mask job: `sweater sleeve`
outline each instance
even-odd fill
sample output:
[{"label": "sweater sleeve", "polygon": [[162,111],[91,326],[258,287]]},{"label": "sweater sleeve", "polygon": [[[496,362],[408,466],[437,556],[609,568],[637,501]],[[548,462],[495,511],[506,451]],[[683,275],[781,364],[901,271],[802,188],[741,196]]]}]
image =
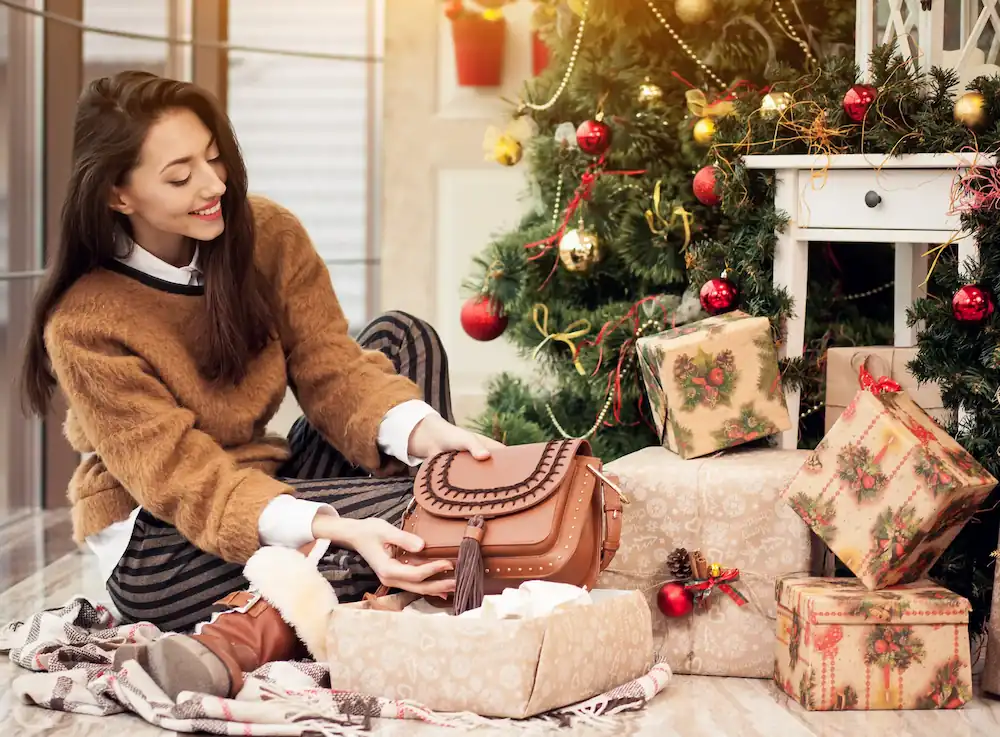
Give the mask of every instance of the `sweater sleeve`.
[{"label": "sweater sleeve", "polygon": [[234,563],[244,563],[260,546],[257,520],[270,501],[293,489],[257,469],[241,469],[211,436],[196,428],[195,414],[181,406],[145,362],[112,339],[97,335],[82,335],[63,320],[53,318],[46,329],[46,342],[53,370],[79,424],[108,471],[124,486],[141,506],[156,517],[175,526],[181,534],[200,549]]},{"label": "sweater sleeve", "polygon": [[382,471],[388,459],[378,444],[379,427],[389,410],[409,400],[423,398],[415,383],[397,373],[390,360],[382,352],[364,349],[348,334],[348,324],[331,282],[330,273],[298,219],[288,211],[274,204],[276,223],[266,222],[265,235],[278,241],[265,247],[280,247],[278,283],[281,331],[290,383],[307,418],[335,448],[339,449],[350,462],[374,472]]}]

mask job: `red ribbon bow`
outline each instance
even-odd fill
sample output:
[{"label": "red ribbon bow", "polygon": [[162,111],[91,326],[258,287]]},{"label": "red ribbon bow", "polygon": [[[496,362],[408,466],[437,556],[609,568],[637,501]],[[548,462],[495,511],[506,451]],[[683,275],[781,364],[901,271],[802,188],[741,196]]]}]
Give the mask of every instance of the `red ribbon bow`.
[{"label": "red ribbon bow", "polygon": [[901,391],[901,386],[894,380],[884,375],[876,380],[863,364],[859,370],[859,384],[861,388],[877,395],[888,392],[897,392]]},{"label": "red ribbon bow", "polygon": [[747,604],[748,600],[739,592],[730,586],[730,582],[737,580],[739,576],[739,569],[733,568],[731,569],[723,569],[719,576],[701,580],[695,580],[685,584],[685,588],[693,593],[695,603],[702,603],[712,592],[716,588],[729,596],[732,601],[741,607]]}]

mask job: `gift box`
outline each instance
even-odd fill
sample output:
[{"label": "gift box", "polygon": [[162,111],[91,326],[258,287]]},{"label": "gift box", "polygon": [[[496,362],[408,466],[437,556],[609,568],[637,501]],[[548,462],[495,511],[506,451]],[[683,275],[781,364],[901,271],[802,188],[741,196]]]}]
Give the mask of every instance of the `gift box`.
[{"label": "gift box", "polygon": [[853,573],[871,590],[918,580],[927,573],[996,484],[996,479],[909,398],[904,391],[882,391],[885,379],[867,389],[859,391],[783,492],[783,497]]},{"label": "gift box", "polygon": [[970,650],[968,631],[969,601],[926,580],[873,592],[854,578],[832,578],[786,577],[777,582],[778,615],[774,655],[774,678],[776,685],[808,710],[949,709],[961,707],[972,698]]},{"label": "gift box", "polygon": [[636,344],[639,363],[657,431],[664,446],[686,459],[705,455],[787,430],[791,425],[780,377],[776,351],[768,319],[754,317],[735,311],[639,339]]},{"label": "gift box", "polygon": [[828,433],[858,390],[858,371],[863,365],[873,376],[886,376],[894,380],[909,397],[940,425],[947,426],[952,419],[953,413],[944,408],[939,386],[935,383],[919,384],[910,372],[907,366],[916,356],[918,348],[876,347],[840,347],[828,349],[826,363],[825,426]]},{"label": "gift box", "polygon": [[[630,503],[623,514],[622,544],[610,567],[598,578],[597,588],[642,590],[650,610],[654,646],[675,673],[723,676],[770,678],[773,672],[772,642],[775,612],[774,585],[776,577],[794,572],[821,571],[813,566],[813,537],[807,527],[780,499],[780,492],[808,455],[808,451],[739,448],[716,457],[686,460],[663,448],[651,446],[607,464],[606,471],[616,475]],[[730,587],[747,601],[741,606],[724,591],[714,590],[692,614],[679,619],[665,617],[656,606],[660,585],[674,578],[667,559],[676,548],[700,552],[707,561],[740,572]]]},{"label": "gift box", "polygon": [[[982,674],[982,684],[983,690],[993,695],[1000,696],[1000,565],[995,565],[995,571],[991,609],[991,618],[989,624],[985,667]],[[998,541],[998,549],[1000,549],[1000,541]]]},{"label": "gift box", "polygon": [[407,593],[333,607],[327,624],[326,653],[330,668],[331,688],[420,703],[434,711],[465,712],[494,717],[524,718],[576,703],[605,692],[647,673],[654,662],[649,611],[642,596],[635,592],[619,592],[613,596],[595,597],[593,603],[565,607],[545,616],[519,619],[490,619],[414,613],[403,610],[420,597]]}]

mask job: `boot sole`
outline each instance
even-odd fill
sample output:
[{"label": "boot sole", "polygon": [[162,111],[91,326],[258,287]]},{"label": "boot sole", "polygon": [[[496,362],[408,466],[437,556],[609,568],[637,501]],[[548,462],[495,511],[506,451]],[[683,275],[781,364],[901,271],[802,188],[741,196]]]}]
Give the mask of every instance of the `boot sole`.
[{"label": "boot sole", "polygon": [[228,698],[231,686],[230,676],[223,662],[206,647],[194,639],[181,635],[171,635],[153,643],[147,648],[148,674],[175,703],[179,692],[188,691],[207,694],[222,698]]}]

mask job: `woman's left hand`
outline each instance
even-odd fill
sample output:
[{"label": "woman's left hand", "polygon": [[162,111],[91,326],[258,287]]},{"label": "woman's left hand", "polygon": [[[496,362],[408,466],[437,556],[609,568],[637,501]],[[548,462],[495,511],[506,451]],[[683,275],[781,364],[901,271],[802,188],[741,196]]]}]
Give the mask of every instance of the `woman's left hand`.
[{"label": "woman's left hand", "polygon": [[440,452],[456,450],[470,452],[472,456],[478,460],[487,460],[490,456],[490,451],[504,447],[502,443],[459,427],[449,422],[437,414],[431,414],[424,418],[412,431],[409,441],[408,452],[413,458],[426,459]]}]

